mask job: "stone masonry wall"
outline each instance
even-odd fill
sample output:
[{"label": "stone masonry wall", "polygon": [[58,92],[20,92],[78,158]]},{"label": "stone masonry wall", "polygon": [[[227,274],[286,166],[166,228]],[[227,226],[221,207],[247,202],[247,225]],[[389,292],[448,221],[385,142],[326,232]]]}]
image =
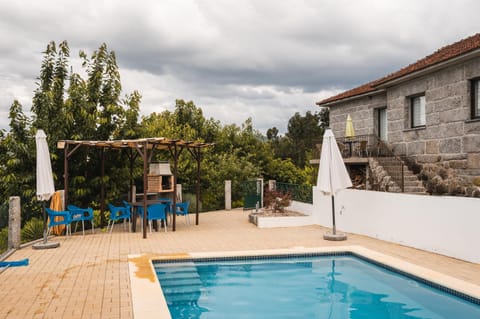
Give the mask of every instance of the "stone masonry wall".
[{"label": "stone masonry wall", "polygon": [[[480,57],[475,59],[440,70],[434,73],[405,82],[389,88],[383,93],[362,97],[334,105],[330,109],[330,125],[336,137],[343,137],[345,133],[346,118],[349,113],[352,118],[356,135],[376,134],[375,109],[387,106],[387,119],[388,141],[395,154],[408,157],[421,164],[433,164],[453,170],[459,175],[471,181],[480,180],[480,120],[471,120],[470,109],[471,105],[470,88],[470,79],[480,77]],[[412,129],[410,123],[410,96],[425,93],[426,109],[426,127]]]},{"label": "stone masonry wall", "polygon": [[385,94],[376,94],[378,95],[367,96],[344,103],[340,105],[335,105],[330,108],[330,126],[336,138],[337,137],[344,137],[345,134],[346,122],[348,114],[350,114],[354,125],[355,135],[362,135],[375,134],[374,110],[377,108],[381,108],[387,105]]},{"label": "stone masonry wall", "polygon": [[[480,176],[480,121],[472,121],[470,117],[471,100],[470,95],[470,79],[480,76],[480,58],[463,64],[453,66],[429,75],[387,89],[387,97],[388,141],[396,154],[412,158],[421,164],[426,163],[435,164],[452,169],[462,176]],[[426,109],[426,124],[425,128],[412,129],[410,123],[410,96],[421,93],[425,93]]]}]

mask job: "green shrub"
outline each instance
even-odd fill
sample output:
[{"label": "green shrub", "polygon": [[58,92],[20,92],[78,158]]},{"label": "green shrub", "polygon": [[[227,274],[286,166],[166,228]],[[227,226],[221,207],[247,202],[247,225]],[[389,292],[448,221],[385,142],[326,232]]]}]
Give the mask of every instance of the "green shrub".
[{"label": "green shrub", "polygon": [[0,254],[6,251],[8,247],[8,227],[6,227],[0,230]]},{"label": "green shrub", "polygon": [[267,190],[264,195],[264,203],[265,207],[270,208],[275,213],[284,213],[286,207],[290,206],[291,202],[291,195],[292,194],[274,190]]},{"label": "green shrub", "polygon": [[[101,217],[100,210],[95,210],[93,211],[94,215],[93,221],[94,223],[94,227],[97,228],[101,226],[105,226],[106,225],[101,225]],[[105,220],[107,221],[109,220],[110,212],[111,211],[107,210],[105,212],[104,210]]]},{"label": "green shrub", "polygon": [[33,241],[35,240],[43,237],[43,222],[41,219],[37,218],[33,217],[35,218],[30,219],[24,226],[21,231],[21,239],[23,243]]},{"label": "green shrub", "polygon": [[8,205],[4,204],[1,204],[0,207],[0,229],[3,229],[4,227],[8,227],[8,221],[9,209]]}]

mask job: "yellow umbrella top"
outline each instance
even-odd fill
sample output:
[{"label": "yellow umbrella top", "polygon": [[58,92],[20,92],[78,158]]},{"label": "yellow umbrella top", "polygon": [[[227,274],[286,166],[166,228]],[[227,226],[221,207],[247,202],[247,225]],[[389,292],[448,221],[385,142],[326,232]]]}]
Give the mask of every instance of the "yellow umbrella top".
[{"label": "yellow umbrella top", "polygon": [[355,134],[352,119],[350,115],[351,114],[348,114],[346,124],[345,137],[355,137]]}]

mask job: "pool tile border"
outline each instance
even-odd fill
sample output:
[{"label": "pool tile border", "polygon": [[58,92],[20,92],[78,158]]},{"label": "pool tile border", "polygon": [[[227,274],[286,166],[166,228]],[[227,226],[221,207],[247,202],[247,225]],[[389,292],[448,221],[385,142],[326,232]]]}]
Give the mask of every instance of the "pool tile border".
[{"label": "pool tile border", "polygon": [[[140,266],[133,264],[130,260],[138,256],[129,256],[130,279],[132,286],[132,297],[135,318],[157,318],[160,310],[164,318],[171,318],[163,293],[154,269],[155,264],[173,264],[198,261],[199,262],[245,260],[278,259],[302,257],[331,256],[354,256],[390,271],[398,273],[441,291],[475,304],[480,305],[480,287],[472,284],[404,261],[360,246],[341,246],[339,247],[321,247],[313,248],[295,247],[288,249],[282,249],[247,251],[240,251],[197,253],[185,253],[181,254],[149,256],[149,266],[156,280],[149,289],[142,285],[142,292],[136,290],[135,268]],[[154,313],[147,307],[148,311],[144,311],[145,307],[141,304],[151,305],[156,302],[157,306]],[[139,298],[140,294],[144,298]]]},{"label": "pool tile border", "polygon": [[171,260],[166,259],[164,260],[152,260],[153,266],[164,264],[176,264],[188,262],[204,262],[227,261],[242,261],[255,260],[278,259],[285,259],[303,257],[353,256],[373,264],[384,269],[400,274],[406,277],[417,281],[428,286],[455,296],[475,304],[480,305],[480,298],[474,297],[432,281],[402,270],[396,267],[386,264],[351,251],[340,251],[338,252],[321,252],[299,253],[272,255],[250,256],[246,255],[242,256],[216,257],[187,258]]}]

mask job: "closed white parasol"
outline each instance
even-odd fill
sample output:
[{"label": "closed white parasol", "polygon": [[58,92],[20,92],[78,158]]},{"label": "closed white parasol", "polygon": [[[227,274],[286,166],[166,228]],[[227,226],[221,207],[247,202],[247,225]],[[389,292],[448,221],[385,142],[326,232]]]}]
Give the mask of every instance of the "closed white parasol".
[{"label": "closed white parasol", "polygon": [[38,201],[48,201],[54,193],[55,191],[49,151],[45,132],[41,129],[37,131],[35,138],[36,140],[36,193]]},{"label": "closed white parasol", "polygon": [[337,192],[341,190],[352,186],[351,180],[343,160],[333,133],[330,129],[326,129],[323,138],[318,177],[317,182],[317,186],[324,194],[331,195],[332,199],[332,212],[333,228],[332,233],[328,233],[324,235],[324,239],[335,240],[343,240],[347,237],[343,234],[336,234],[335,213],[334,197]]},{"label": "closed white parasol", "polygon": [[47,243],[47,230],[46,221],[45,202],[49,200],[55,192],[52,170],[46,134],[43,130],[39,129],[37,132],[35,137],[36,141],[36,190],[37,200],[42,202],[44,230],[44,239],[42,243],[38,243],[32,246],[36,249],[42,249],[55,248],[59,246],[59,243]]}]

